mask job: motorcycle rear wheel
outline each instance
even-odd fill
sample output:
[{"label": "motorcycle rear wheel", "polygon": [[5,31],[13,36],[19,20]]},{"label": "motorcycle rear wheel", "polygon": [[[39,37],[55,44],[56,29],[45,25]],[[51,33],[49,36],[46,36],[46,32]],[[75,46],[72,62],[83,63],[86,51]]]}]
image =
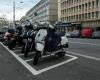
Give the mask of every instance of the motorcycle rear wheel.
[{"label": "motorcycle rear wheel", "polygon": [[61,52],[57,53],[59,57],[64,57],[65,56],[65,52]]}]

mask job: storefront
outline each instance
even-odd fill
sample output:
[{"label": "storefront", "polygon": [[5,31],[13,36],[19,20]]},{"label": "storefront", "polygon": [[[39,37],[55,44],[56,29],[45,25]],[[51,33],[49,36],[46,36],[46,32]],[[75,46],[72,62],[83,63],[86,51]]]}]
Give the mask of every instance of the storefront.
[{"label": "storefront", "polygon": [[70,22],[64,22],[57,25],[57,30],[60,31],[70,31],[77,30],[81,30],[81,28],[82,28],[80,23]]}]

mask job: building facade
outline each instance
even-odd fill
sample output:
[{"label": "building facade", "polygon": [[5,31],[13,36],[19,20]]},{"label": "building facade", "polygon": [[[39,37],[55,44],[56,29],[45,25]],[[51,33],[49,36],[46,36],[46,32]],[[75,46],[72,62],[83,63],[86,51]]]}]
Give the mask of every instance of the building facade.
[{"label": "building facade", "polygon": [[58,12],[57,14],[58,10],[58,0],[42,0],[39,2],[32,8],[26,13],[26,15],[28,18],[32,23],[37,22],[48,22],[53,23],[57,21],[58,19]]},{"label": "building facade", "polygon": [[61,21],[64,22],[74,22],[82,24],[82,27],[89,27],[96,28],[100,27],[100,0],[61,0]]},{"label": "building facade", "polygon": [[61,22],[61,0],[58,0],[58,21]]}]

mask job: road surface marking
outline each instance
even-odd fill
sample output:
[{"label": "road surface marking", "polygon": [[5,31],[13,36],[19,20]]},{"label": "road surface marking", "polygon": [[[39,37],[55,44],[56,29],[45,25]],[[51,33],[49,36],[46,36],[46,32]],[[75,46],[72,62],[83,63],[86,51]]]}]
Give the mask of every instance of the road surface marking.
[{"label": "road surface marking", "polygon": [[34,60],[32,59],[34,58],[25,60],[27,62]]},{"label": "road surface marking", "polygon": [[50,66],[40,70],[36,70],[35,68],[31,66],[25,61],[17,55],[12,51],[7,48],[6,46],[1,43],[1,45],[11,53],[20,63],[30,71],[33,75],[37,75],[49,70],[53,69],[60,66],[68,63],[77,59],[78,57],[66,54],[64,55],[71,57],[71,58],[67,60],[57,64]]},{"label": "road surface marking", "polygon": [[11,53],[21,64],[25,67],[34,75],[38,73],[37,71],[26,62],[21,58],[12,51],[7,48],[6,46],[1,43],[1,45]]},{"label": "road surface marking", "polygon": [[83,44],[87,44],[96,46],[100,46],[100,44],[89,43],[77,42],[68,42],[70,43],[74,43]]},{"label": "road surface marking", "polygon": [[17,51],[22,51],[19,49],[15,49],[12,51],[16,52]]},{"label": "road surface marking", "polygon": [[[36,52],[29,52],[28,55],[34,54]],[[19,54],[16,55],[22,56],[25,54],[23,53]]]},{"label": "road surface marking", "polygon": [[100,58],[95,57],[87,55],[83,55],[79,53],[68,51],[65,52],[78,56],[80,56],[86,58],[95,60],[100,61]]},{"label": "road surface marking", "polygon": [[66,57],[67,56],[73,57],[72,58],[62,62],[48,67],[40,70],[39,69],[38,74],[42,73],[49,70],[60,66],[68,63],[72,61],[77,59],[78,57],[73,56],[71,55],[67,55],[66,53]]},{"label": "road surface marking", "polygon": [[[42,58],[45,58],[51,56],[49,55],[45,55],[47,56],[42,56]],[[32,61],[33,59],[34,58],[25,60],[26,61],[29,62],[27,61]],[[54,54],[51,54],[52,57]]]},{"label": "road surface marking", "polygon": [[22,47],[15,47],[17,48],[13,48],[16,49],[22,49]]},{"label": "road surface marking", "polygon": [[25,54],[23,53],[19,54],[16,55],[20,56],[23,56]]}]

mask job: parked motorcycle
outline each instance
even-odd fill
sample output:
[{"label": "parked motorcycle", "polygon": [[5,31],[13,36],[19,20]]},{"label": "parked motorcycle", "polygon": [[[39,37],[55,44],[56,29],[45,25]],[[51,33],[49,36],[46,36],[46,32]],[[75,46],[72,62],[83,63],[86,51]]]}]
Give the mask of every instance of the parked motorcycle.
[{"label": "parked motorcycle", "polygon": [[35,50],[34,43],[34,30],[29,30],[27,33],[27,37],[25,45],[24,57],[27,57],[29,52]]},{"label": "parked motorcycle", "polygon": [[34,43],[35,41],[35,46],[36,52],[34,58],[33,63],[35,66],[38,62],[39,58],[43,58],[41,57],[54,54],[56,55],[56,54],[61,57],[63,57],[65,55],[64,48],[68,48],[68,40],[66,36],[59,36],[59,35],[55,33],[55,29],[51,28],[54,26],[50,25],[47,27],[41,27],[38,31],[35,37]]},{"label": "parked motorcycle", "polygon": [[[37,32],[39,29],[35,27],[38,27],[40,25],[37,23],[35,23],[34,26],[30,25],[28,27],[29,29],[26,34],[27,40],[26,38],[24,49],[24,57],[27,58],[28,57],[28,53],[32,51],[37,51],[35,50],[35,46],[34,42],[35,36]],[[33,30],[33,28],[34,28],[34,29]]]}]

